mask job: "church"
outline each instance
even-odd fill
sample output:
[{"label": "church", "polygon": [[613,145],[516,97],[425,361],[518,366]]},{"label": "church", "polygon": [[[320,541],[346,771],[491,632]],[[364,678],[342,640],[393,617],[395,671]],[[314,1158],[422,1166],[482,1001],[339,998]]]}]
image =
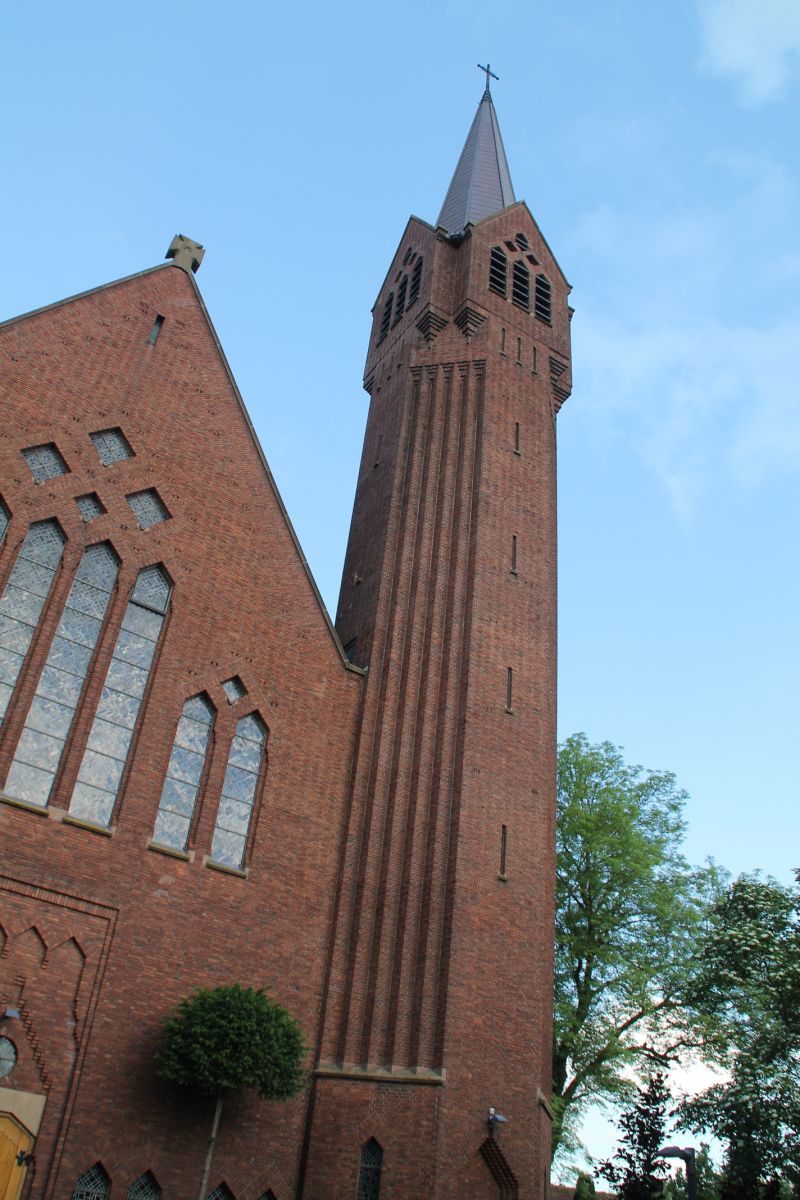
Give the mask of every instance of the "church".
[{"label": "church", "polygon": [[335,623],[325,610],[195,280],[204,248],[179,235],[163,263],[0,325],[0,1200],[193,1200],[200,1186],[212,1105],[171,1089],[155,1076],[154,1055],[167,1014],[195,989],[237,983],[266,990],[301,1023],[308,1049],[306,1088],[291,1101],[270,1103],[247,1091],[226,1101],[213,1161],[209,1200],[546,1200],[549,1174],[556,739],[556,414],[571,390],[569,285],[529,210],[515,194],[488,80],[436,224],[410,217],[375,302],[363,384],[371,399]]}]

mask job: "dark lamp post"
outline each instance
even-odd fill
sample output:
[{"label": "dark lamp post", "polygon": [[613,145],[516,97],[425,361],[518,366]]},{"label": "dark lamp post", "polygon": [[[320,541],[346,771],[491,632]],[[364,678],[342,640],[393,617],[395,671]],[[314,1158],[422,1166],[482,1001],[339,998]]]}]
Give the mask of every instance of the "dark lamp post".
[{"label": "dark lamp post", "polygon": [[685,1162],[686,1166],[687,1188],[687,1200],[697,1200],[697,1176],[695,1160],[696,1154],[694,1147],[681,1148],[674,1146],[667,1146],[659,1149],[658,1156],[666,1158],[679,1158]]}]

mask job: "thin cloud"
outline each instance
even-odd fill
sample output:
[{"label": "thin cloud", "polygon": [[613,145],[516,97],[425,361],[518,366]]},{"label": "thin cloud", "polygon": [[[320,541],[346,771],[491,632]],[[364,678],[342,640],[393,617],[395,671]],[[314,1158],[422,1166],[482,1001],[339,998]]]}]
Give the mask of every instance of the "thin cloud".
[{"label": "thin cloud", "polygon": [[777,98],[784,90],[792,77],[800,71],[800,5],[797,0],[698,0],[703,48],[702,62],[706,69],[716,76],[732,76],[738,80],[745,103],[760,104]]}]

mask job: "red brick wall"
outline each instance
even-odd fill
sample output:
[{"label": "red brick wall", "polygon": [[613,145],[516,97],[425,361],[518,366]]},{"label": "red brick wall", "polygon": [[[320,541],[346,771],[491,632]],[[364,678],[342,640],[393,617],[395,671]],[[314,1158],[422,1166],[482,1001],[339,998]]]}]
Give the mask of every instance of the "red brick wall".
[{"label": "red brick wall", "polygon": [[[26,675],[0,731],[0,784],[4,779],[83,546],[110,538],[122,562],[119,580],[49,810],[43,814],[0,803],[2,858],[0,1000],[21,1005],[25,1021],[9,1030],[20,1048],[20,1066],[3,1084],[48,1095],[31,1175],[30,1196],[68,1196],[77,1174],[100,1159],[113,1179],[112,1196],[124,1196],[136,1176],[151,1168],[168,1197],[191,1195],[199,1182],[209,1105],[188,1105],[152,1077],[154,1040],[168,1010],[196,986],[237,981],[265,987],[297,1016],[314,1045],[338,869],[353,727],[362,679],[345,666],[298,552],[190,277],[170,265],[6,326],[0,334],[0,380],[7,419],[0,429],[0,481],[12,522],[0,551],[0,585],[4,585],[29,522],[57,516],[68,538],[64,557],[30,654]],[[160,561],[174,580],[173,596],[110,837],[63,821],[102,681],[137,570]],[[270,1186],[281,1200],[294,1194],[307,1099],[277,1108],[250,1096],[232,1103],[223,1119],[213,1183],[226,1177],[239,1199],[257,1198]],[[184,699],[205,689],[217,708],[213,754],[188,862],[147,849],[175,729]],[[248,851],[248,879],[205,866],[230,742],[238,717],[257,709],[269,729],[268,764]],[[20,454],[21,447],[56,441],[71,473],[37,486]],[[162,524],[139,531],[124,495],[155,486],[173,516]],[[120,425],[135,452],[134,459],[102,467],[88,433]],[[84,525],[73,497],[96,490],[109,513]],[[219,685],[238,673],[248,697],[230,707]],[[167,318],[156,346],[147,342],[157,312]]]}]

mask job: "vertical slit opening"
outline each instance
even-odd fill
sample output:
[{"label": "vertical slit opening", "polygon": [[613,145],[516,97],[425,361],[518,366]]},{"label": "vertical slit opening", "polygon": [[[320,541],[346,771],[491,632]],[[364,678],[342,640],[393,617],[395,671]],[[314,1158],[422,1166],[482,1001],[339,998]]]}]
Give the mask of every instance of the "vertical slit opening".
[{"label": "vertical slit opening", "polygon": [[511,558],[511,574],[517,574],[517,535],[512,535]]},{"label": "vertical slit opening", "polygon": [[499,877],[502,881],[507,879],[507,827],[504,823],[501,827],[500,862]]},{"label": "vertical slit opening", "polygon": [[149,336],[149,345],[155,345],[160,335],[165,319],[164,315],[158,314],[155,319]]},{"label": "vertical slit opening", "polygon": [[515,422],[514,447],[514,453],[519,456],[521,452],[520,447],[520,426],[519,422]]},{"label": "vertical slit opening", "polygon": [[512,700],[513,702],[513,672],[510,666],[507,670],[507,683],[506,706],[506,713],[513,713]]}]

